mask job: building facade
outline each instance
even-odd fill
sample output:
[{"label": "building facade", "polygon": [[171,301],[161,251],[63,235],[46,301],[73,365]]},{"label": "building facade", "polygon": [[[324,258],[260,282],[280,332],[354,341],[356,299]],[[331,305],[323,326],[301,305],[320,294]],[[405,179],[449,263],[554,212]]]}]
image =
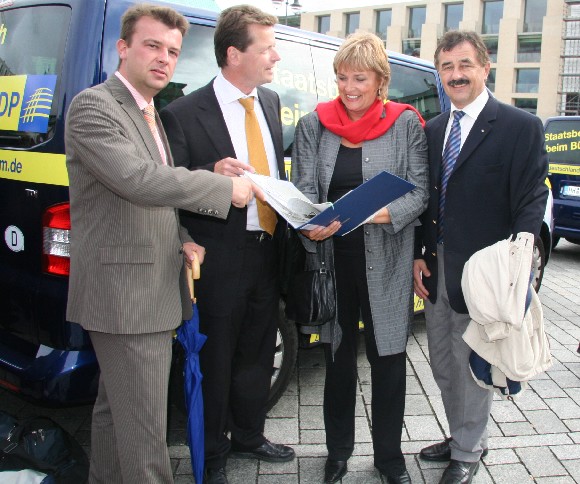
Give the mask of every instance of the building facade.
[{"label": "building facade", "polygon": [[489,88],[499,100],[530,111],[543,119],[557,114],[580,115],[580,0],[424,0],[362,7],[302,13],[300,28],[343,38],[356,31],[367,31],[375,33],[383,39],[387,49],[416,56],[432,61],[438,40],[445,31],[453,29],[473,30],[481,34],[488,48],[492,63],[488,83]]}]

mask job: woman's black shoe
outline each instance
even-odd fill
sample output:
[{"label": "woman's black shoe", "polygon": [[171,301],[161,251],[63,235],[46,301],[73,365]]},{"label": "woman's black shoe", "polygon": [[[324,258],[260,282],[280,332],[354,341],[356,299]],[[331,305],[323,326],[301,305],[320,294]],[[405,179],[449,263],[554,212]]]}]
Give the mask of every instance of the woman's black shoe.
[{"label": "woman's black shoe", "polygon": [[328,458],[325,465],[324,484],[331,484],[337,482],[346,474],[347,470],[347,461],[340,461],[329,459]]}]

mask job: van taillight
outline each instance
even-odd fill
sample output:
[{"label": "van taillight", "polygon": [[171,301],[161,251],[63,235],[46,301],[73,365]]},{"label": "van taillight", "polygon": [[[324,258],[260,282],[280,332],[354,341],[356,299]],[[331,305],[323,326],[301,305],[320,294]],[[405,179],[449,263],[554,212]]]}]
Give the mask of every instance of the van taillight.
[{"label": "van taillight", "polygon": [[47,273],[57,275],[68,276],[70,272],[70,227],[71,229],[69,203],[64,203],[50,207],[46,210],[43,216],[43,241],[42,270]]}]

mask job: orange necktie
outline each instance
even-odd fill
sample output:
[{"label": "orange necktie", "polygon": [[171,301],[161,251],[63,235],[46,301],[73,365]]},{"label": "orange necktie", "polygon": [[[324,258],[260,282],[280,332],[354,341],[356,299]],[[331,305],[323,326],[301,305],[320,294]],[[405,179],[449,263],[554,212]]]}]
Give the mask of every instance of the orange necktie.
[{"label": "orange necktie", "polygon": [[156,142],[157,146],[159,150],[164,164],[167,164],[164,151],[162,149],[163,145],[156,125],[155,113],[155,109],[153,105],[147,105],[143,110],[143,114],[146,121],[151,131]]},{"label": "orange necktie", "polygon": [[[239,101],[243,106],[246,111],[245,120],[245,126],[249,160],[251,165],[253,166],[258,174],[270,176],[269,166],[262,135],[257,117],[254,108],[254,97],[240,98]],[[272,236],[277,222],[277,217],[273,209],[266,203],[256,199],[260,226]]]}]

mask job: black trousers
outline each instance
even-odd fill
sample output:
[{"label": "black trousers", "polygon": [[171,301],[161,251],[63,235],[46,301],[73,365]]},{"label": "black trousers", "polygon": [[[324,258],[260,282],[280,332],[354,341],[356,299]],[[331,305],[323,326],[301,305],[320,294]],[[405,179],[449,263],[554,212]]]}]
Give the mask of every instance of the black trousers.
[{"label": "black trousers", "polygon": [[366,274],[364,247],[360,246],[360,250],[345,252],[335,251],[335,271],[336,277],[338,322],[342,330],[342,340],[333,358],[331,352],[330,345],[325,345],[326,375],[324,394],[324,416],[327,446],[330,459],[345,461],[351,456],[354,448],[355,424],[355,407],[357,388],[357,348],[358,324],[361,314],[365,326],[364,335],[366,347],[366,355],[371,367],[372,408],[372,431],[374,455],[374,465],[385,475],[400,475],[405,469],[405,463],[401,448],[401,441],[405,402],[406,380],[406,353],[384,356],[378,355],[370,306]]},{"label": "black trousers", "polygon": [[231,446],[226,432],[231,431],[231,439],[236,445],[251,449],[261,445],[265,439],[263,435],[266,412],[265,408],[269,394],[276,338],[279,304],[279,288],[277,270],[277,246],[275,240],[258,240],[248,233],[245,241],[244,260],[237,293],[229,296],[235,298],[231,314],[221,317],[200,311],[200,329],[208,338],[200,353],[200,359],[203,376],[202,385],[204,400],[205,446],[206,468],[224,468]]}]

